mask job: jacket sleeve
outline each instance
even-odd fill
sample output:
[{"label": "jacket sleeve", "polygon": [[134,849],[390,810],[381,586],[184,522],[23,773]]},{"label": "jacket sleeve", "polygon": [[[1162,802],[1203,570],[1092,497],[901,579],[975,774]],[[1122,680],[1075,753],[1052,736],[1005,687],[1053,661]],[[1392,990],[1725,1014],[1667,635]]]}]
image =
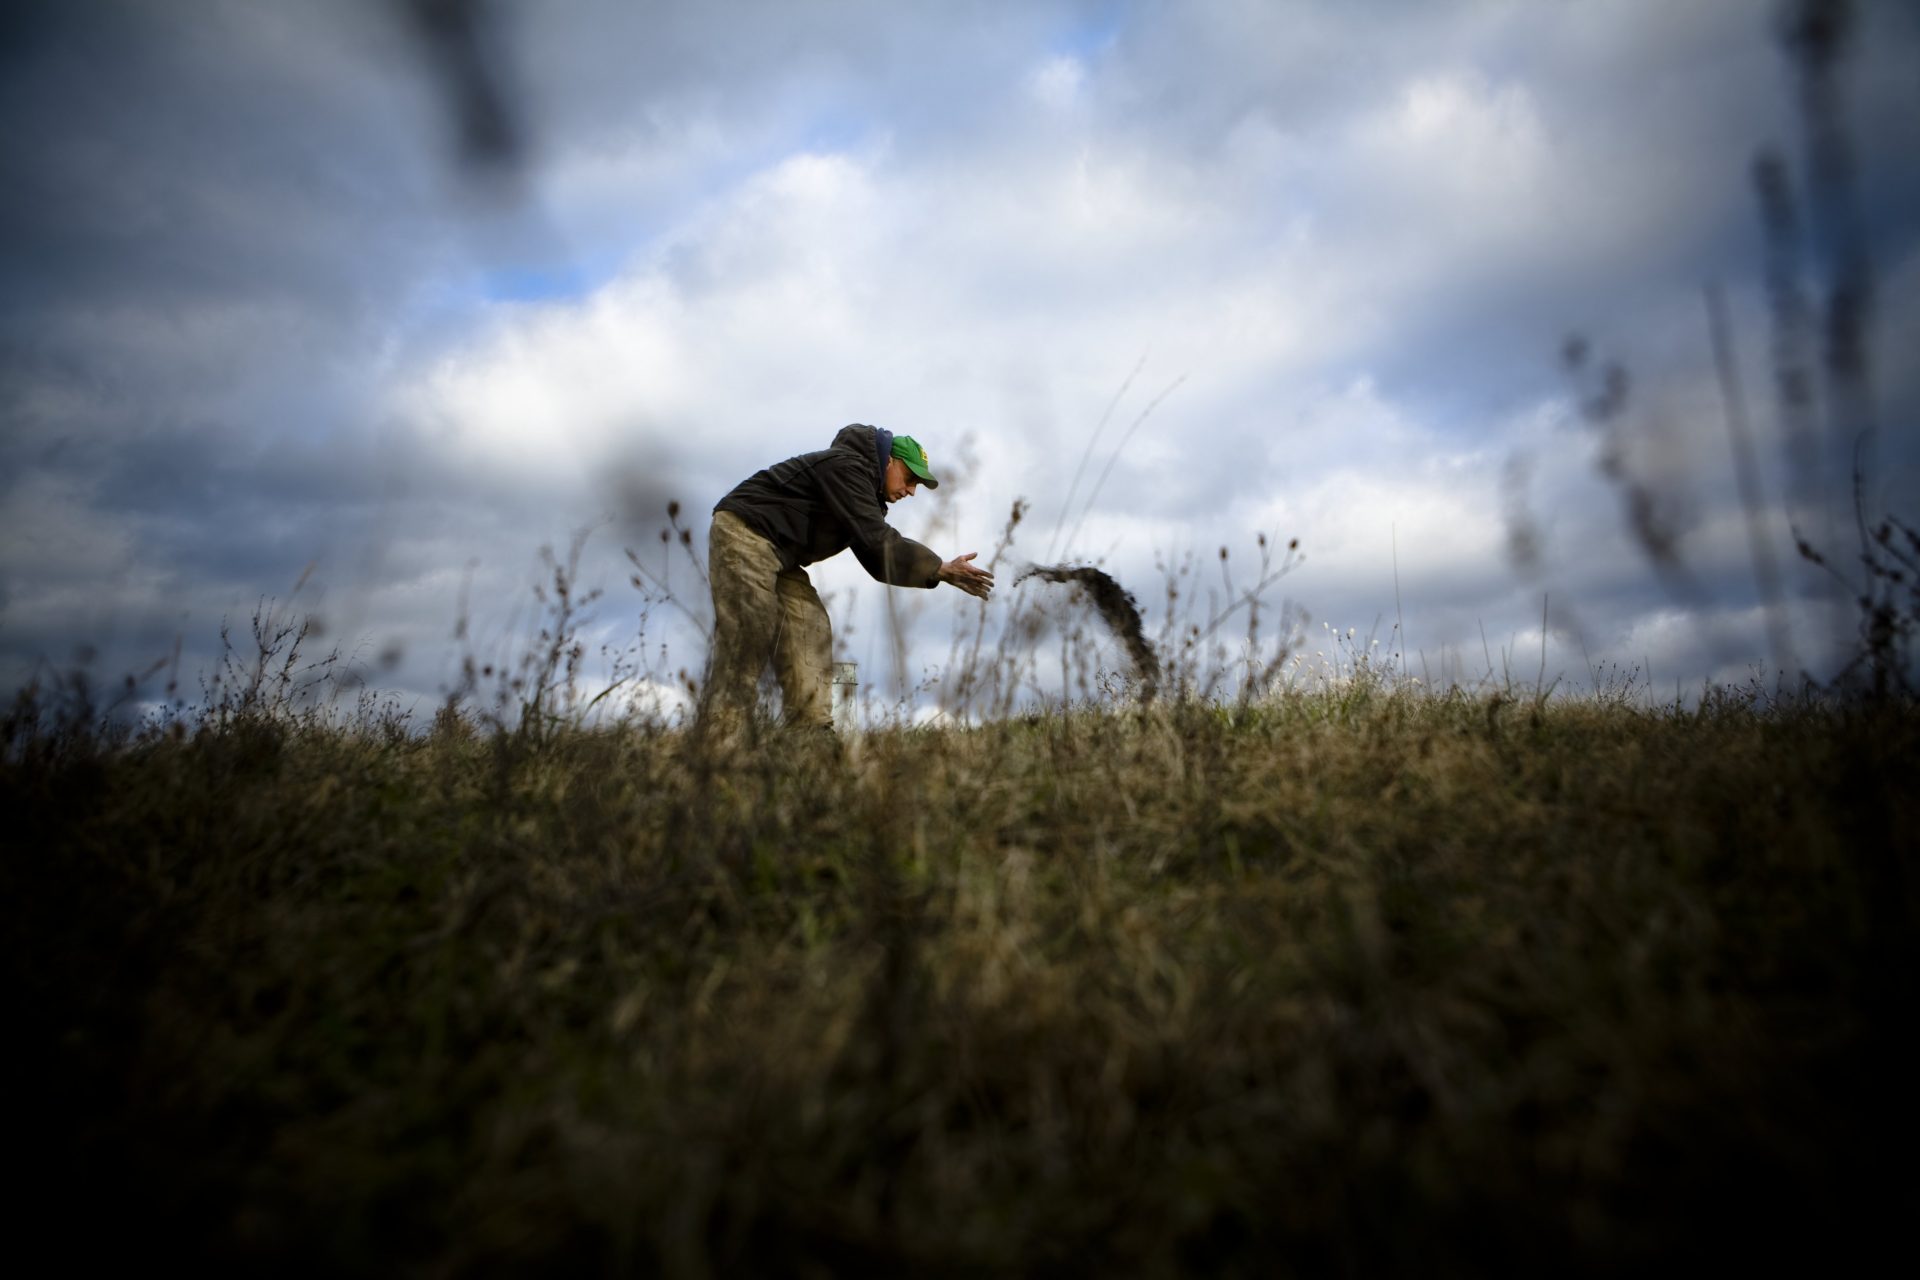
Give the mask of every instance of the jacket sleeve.
[{"label": "jacket sleeve", "polygon": [[815,465],[815,477],[823,499],[832,515],[848,530],[855,556],[874,579],[894,586],[928,588],[937,586],[942,559],[931,549],[898,533],[886,523],[871,471],[846,451],[835,451]]}]

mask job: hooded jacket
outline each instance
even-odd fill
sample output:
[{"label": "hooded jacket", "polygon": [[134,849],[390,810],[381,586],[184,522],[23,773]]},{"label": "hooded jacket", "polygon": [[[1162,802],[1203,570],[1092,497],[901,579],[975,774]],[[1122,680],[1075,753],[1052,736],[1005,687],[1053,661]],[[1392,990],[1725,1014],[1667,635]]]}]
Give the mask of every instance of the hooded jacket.
[{"label": "hooded jacket", "polygon": [[732,512],[773,544],[786,570],[822,561],[851,546],[863,567],[876,579],[894,586],[929,588],[937,586],[941,560],[937,552],[892,530],[885,520],[885,464],[891,450],[893,433],[867,424],[843,426],[828,449],[795,456],[751,475],[723,497],[713,510]]}]

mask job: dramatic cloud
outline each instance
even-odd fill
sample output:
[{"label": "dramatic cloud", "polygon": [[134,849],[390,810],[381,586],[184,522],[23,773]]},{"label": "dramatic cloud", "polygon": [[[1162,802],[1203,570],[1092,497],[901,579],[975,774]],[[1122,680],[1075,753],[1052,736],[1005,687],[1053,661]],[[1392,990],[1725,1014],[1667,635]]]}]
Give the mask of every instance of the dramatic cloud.
[{"label": "dramatic cloud", "polygon": [[[1662,682],[1736,678],[1771,658],[1707,334],[1702,285],[1723,287],[1802,659],[1831,666],[1834,640],[1779,503],[1792,487],[1770,385],[1768,301],[1750,163],[1767,146],[1804,173],[1795,81],[1766,8],[1748,3],[1525,5],[984,3],[949,12],[877,3],[678,5],[201,2],[182,13],[141,4],[25,5],[0,26],[0,235],[0,528],[0,675],[14,685],[87,649],[109,676],[180,648],[187,671],[212,662],[220,621],[289,594],[378,685],[426,700],[455,683],[463,654],[505,661],[536,629],[532,587],[584,529],[592,679],[635,645],[667,666],[648,696],[670,703],[674,668],[699,665],[702,592],[686,549],[658,541],[672,500],[702,551],[707,508],[740,477],[863,420],[918,435],[949,482],[896,510],[896,523],[944,551],[989,550],[1016,496],[1033,502],[1013,557],[1097,559],[1158,609],[1162,565],[1252,557],[1255,533],[1300,539],[1308,560],[1283,586],[1323,627],[1372,632],[1436,680],[1539,665],[1544,596],[1548,671],[1584,683],[1591,663],[1649,664]],[[1877,293],[1872,497],[1912,516],[1920,295],[1920,186],[1899,121],[1920,117],[1920,29],[1905,5],[1863,3],[1840,84]],[[909,683],[938,666],[977,606],[950,591],[892,600],[847,558],[816,570],[849,655],[891,680],[890,628],[909,637]],[[629,585],[628,546],[687,610],[647,601]],[[1593,410],[1613,361],[1629,375],[1619,411]],[[1672,537],[1677,564],[1649,554],[1648,529]]]}]

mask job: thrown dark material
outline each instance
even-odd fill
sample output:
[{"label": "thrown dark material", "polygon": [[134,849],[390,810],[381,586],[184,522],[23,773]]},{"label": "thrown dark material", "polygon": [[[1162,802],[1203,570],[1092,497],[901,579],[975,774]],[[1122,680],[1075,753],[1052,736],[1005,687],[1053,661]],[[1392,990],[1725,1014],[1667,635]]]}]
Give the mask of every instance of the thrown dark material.
[{"label": "thrown dark material", "polygon": [[1141,616],[1133,596],[1108,574],[1090,566],[1053,565],[1049,566],[1028,566],[1014,578],[1015,585],[1033,576],[1052,583],[1074,583],[1082,588],[1111,630],[1125,645],[1132,660],[1143,703],[1152,701],[1157,691],[1159,668],[1157,656],[1143,632]]}]

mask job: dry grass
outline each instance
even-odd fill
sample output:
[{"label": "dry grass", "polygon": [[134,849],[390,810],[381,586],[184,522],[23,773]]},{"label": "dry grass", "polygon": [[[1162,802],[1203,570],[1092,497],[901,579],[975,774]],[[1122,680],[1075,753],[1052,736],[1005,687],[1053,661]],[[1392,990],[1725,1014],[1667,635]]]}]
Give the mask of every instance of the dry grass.
[{"label": "dry grass", "polygon": [[474,735],[449,716],[426,738],[255,714],[190,734],[112,746],[15,722],[0,792],[16,821],[3,876],[8,953],[34,1102],[25,1159],[46,1206],[113,1221],[71,1247],[262,1266],[444,1273],[559,1267],[684,1275],[853,1270],[1469,1274],[1560,1266],[1600,1272],[1675,1256],[1837,1258],[1912,1192],[1869,1157],[1911,1110],[1892,1034],[1912,1002],[1916,723],[1909,711],[1708,704],[1653,713],[1615,702],[1395,695],[1364,683],[1227,710],[1199,703],[1037,715],[976,729],[873,734],[850,762],[767,749],[719,768],[658,727]]}]

